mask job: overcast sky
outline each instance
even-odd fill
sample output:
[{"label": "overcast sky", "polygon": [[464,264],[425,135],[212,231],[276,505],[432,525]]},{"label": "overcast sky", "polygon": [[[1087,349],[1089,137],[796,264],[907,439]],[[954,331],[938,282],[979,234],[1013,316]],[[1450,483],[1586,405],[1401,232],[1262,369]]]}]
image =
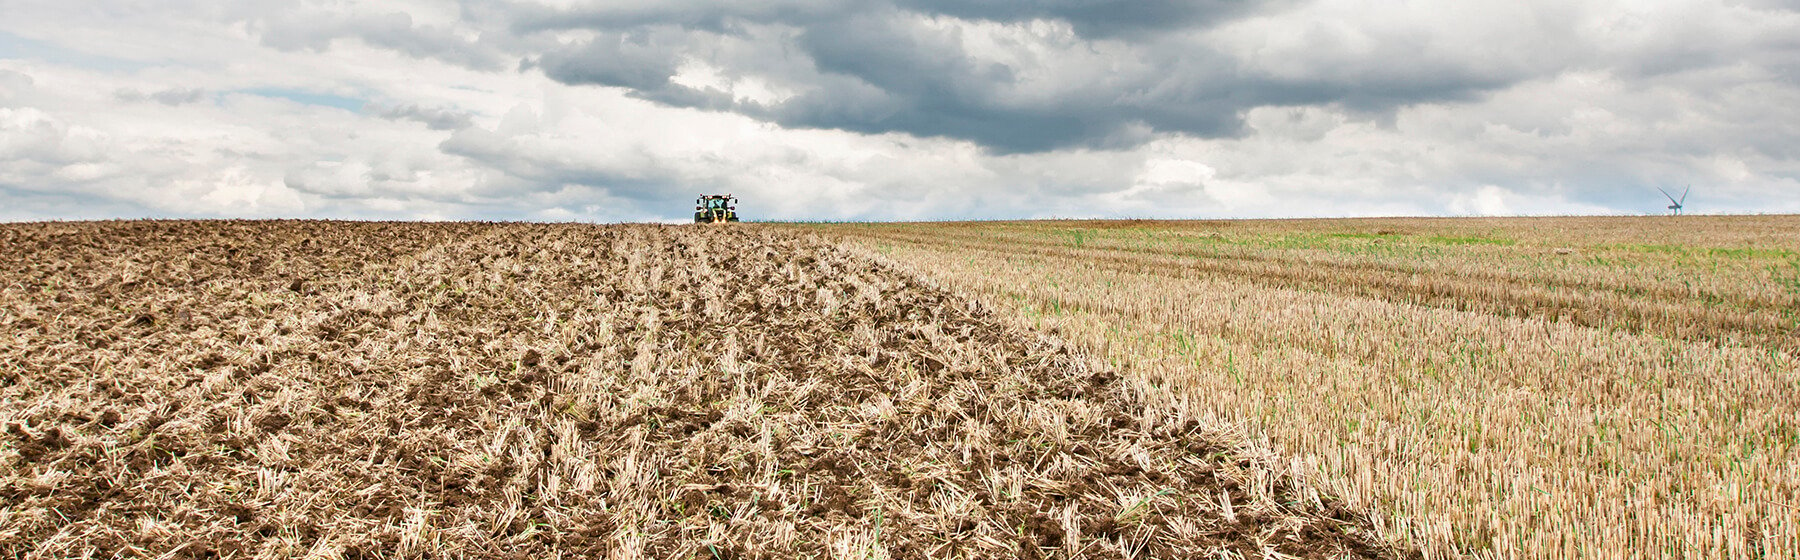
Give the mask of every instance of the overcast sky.
[{"label": "overcast sky", "polygon": [[1657,1],[1556,0],[1378,1],[1091,0],[381,1],[250,0],[170,2],[0,0],[0,220],[167,217],[293,217],[622,221],[684,219],[696,194],[734,192],[747,219],[956,219],[1074,217],[1250,217],[1408,215],[1624,214],[1667,212],[1658,187],[1678,192],[1691,183],[1691,213],[1800,212],[1800,0]]}]

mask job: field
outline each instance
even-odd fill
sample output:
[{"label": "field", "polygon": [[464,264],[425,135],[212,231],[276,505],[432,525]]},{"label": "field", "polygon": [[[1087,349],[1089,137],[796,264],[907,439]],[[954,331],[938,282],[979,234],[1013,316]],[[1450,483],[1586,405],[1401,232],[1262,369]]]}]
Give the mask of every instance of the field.
[{"label": "field", "polygon": [[796,226],[991,305],[1008,324],[1056,334],[1096,353],[1128,377],[1143,380],[1202,409],[1208,422],[1235,426],[1294,465],[1288,473],[1371,517],[1380,533],[1434,557],[1464,555],[1506,558],[1800,558],[1800,245],[1800,216],[1686,218],[1399,219],[1182,222],[1129,221],[920,224],[820,224]]},{"label": "field", "polygon": [[[1379,486],[1334,498],[1220,411],[1253,410],[1245,386],[1208,381],[1219,349],[1236,349],[1242,375],[1273,375],[1286,323],[1194,330],[1194,360],[1138,375],[985,306],[844,244],[774,226],[673,227],[450,223],[174,222],[22,223],[0,229],[0,558],[1037,558],[1403,558],[1419,554],[1379,535],[1434,505],[1405,502],[1397,517],[1370,516],[1372,500],[1409,495]],[[1746,391],[1737,424],[1692,433],[1680,453],[1717,457],[1717,437],[1791,425],[1791,410],[1769,404],[1792,391],[1759,376],[1793,364],[1758,324],[1720,323],[1706,339],[1658,342],[1643,359],[1675,359],[1665,367]],[[1788,500],[1789,445],[1772,434],[1745,446],[1744,495]],[[1028,232],[1023,250],[957,249],[946,282],[977,263],[1062,258],[1055,233]],[[1341,372],[1286,365],[1356,384],[1400,364],[1385,350],[1312,341],[1290,350],[1303,359],[1361,351],[1376,362]],[[1032,287],[1016,300],[979,283],[982,298],[1028,306],[1061,289],[1070,302],[1113,305],[1096,286]],[[1702,505],[1694,513],[1768,514],[1771,525],[1719,524],[1729,529],[1793,529],[1791,512],[1755,505]],[[1415,435],[1365,467],[1417,464],[1442,439]],[[1715,419],[1717,396],[1665,376],[1697,417]],[[1623,344],[1587,328],[1559,324],[1549,331],[1561,343]],[[1417,420],[1370,421],[1351,433],[1392,437]],[[890,252],[928,264],[938,246],[905,242]],[[1042,280],[1032,261],[1004,269],[1008,280]],[[1755,292],[1745,305],[1792,303],[1791,294]],[[1146,293],[1145,304],[1187,304],[1182,293]],[[1315,421],[1308,401],[1292,403],[1291,422]],[[1678,480],[1668,486],[1716,498],[1712,488]],[[945,241],[976,244],[985,233],[970,228]],[[1272,389],[1292,380],[1282,375],[1243,381]],[[1717,316],[1773,320],[1735,307]],[[1730,334],[1761,347],[1716,346]],[[1339,437],[1340,426],[1321,425],[1317,437]],[[1358,315],[1328,314],[1335,329]],[[1437,383],[1466,374],[1447,365]],[[1188,389],[1227,391],[1197,400]],[[1395,396],[1371,385],[1369,399]],[[1710,463],[1680,473],[1715,473]]]}]

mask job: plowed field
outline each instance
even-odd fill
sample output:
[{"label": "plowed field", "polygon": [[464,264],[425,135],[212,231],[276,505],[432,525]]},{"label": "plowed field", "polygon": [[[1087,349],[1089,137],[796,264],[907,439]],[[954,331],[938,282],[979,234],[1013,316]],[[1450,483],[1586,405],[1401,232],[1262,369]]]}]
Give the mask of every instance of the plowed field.
[{"label": "plowed field", "polygon": [[111,222],[7,225],[0,234],[0,557],[84,557],[783,557],[1388,557],[1403,556],[1374,542],[1368,521],[1280,473],[1281,461],[1197,420],[1190,404],[1122,377],[1050,337],[1006,327],[975,303],[819,241],[756,227],[699,227],[288,222]]}]

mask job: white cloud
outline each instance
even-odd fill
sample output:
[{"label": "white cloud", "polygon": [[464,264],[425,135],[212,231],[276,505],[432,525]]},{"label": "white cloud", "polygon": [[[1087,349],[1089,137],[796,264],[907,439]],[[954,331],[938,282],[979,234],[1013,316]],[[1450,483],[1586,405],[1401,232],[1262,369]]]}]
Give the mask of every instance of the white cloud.
[{"label": "white cloud", "polygon": [[1170,217],[1656,213],[1664,206],[1654,188],[1695,185],[1690,211],[1800,212],[1800,18],[1792,3],[1603,0],[1374,5],[1347,1],[1275,2],[1214,17],[1154,10],[1105,18],[1079,9],[967,7],[921,0],[862,7],[829,0],[797,2],[567,5],[334,2],[195,2],[148,9],[116,2],[10,4],[0,27],[0,207],[0,219],[120,216],[291,216],[580,220],[679,220],[696,193],[735,192],[749,218],[884,219],[1113,216]]}]

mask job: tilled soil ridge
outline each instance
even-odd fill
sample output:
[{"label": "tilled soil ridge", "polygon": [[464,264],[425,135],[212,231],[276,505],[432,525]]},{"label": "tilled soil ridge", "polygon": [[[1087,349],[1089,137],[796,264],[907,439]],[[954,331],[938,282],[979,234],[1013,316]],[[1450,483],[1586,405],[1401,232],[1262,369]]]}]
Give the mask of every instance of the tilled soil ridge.
[{"label": "tilled soil ridge", "polygon": [[0,264],[0,500],[0,554],[9,557],[550,557],[558,554],[618,558],[969,557],[1403,557],[1377,544],[1367,522],[1246,458],[1232,444],[1047,337],[1009,330],[973,303],[829,246],[755,227],[705,227],[267,222],[141,222],[0,226]]}]

